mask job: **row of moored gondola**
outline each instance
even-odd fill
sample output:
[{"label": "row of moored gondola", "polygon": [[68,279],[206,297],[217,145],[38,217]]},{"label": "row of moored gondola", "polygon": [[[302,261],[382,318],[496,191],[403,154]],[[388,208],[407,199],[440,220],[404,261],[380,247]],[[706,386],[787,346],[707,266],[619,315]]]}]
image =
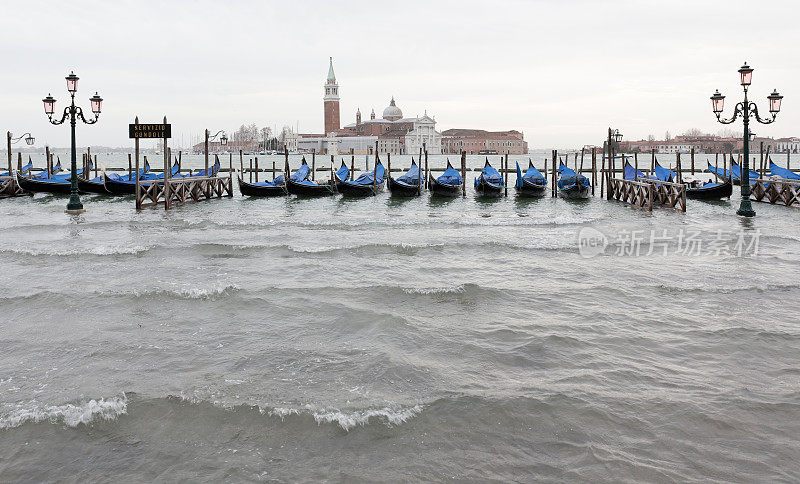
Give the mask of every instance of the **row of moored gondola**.
[{"label": "row of moored gondola", "polygon": [[[694,180],[690,182],[681,181],[686,185],[686,194],[687,198],[706,200],[718,200],[724,198],[728,198],[732,195],[733,185],[741,185],[742,171],[740,165],[732,162],[730,169],[716,167],[708,163],[706,171],[715,175],[716,180],[709,180],[705,182]],[[652,174],[646,175],[626,162],[624,166],[624,177],[628,180],[636,180],[649,179],[668,182],[676,182],[680,179],[675,171],[662,167],[656,160]],[[770,176],[780,178],[794,180],[800,180],[799,175],[770,161]],[[755,171],[749,170],[750,185],[754,185],[761,176]]]},{"label": "row of moored gondola", "polygon": [[[31,169],[30,163],[16,172],[17,182],[22,189],[29,192],[42,192],[60,194],[70,194],[72,172],[64,172],[59,161],[50,169],[34,174]],[[81,193],[89,193],[119,195],[131,195],[135,193],[136,181],[136,172],[130,172],[126,174],[111,173],[105,172],[93,178],[84,175],[84,169],[76,170],[78,188]],[[148,163],[146,161],[144,166],[138,173],[140,186],[145,188],[154,183],[164,184],[164,173],[152,172]],[[190,174],[181,174],[179,165],[176,161],[171,168],[170,178],[201,177],[206,176],[206,170],[202,169]],[[208,169],[209,176],[215,176],[219,171],[220,166],[218,161]],[[93,168],[93,164],[88,164],[87,175]]]},{"label": "row of moored gondola", "polygon": [[[396,178],[388,176],[382,163],[378,160],[372,171],[367,171],[352,180],[351,171],[343,160],[340,168],[333,173],[329,181],[318,183],[310,178],[311,170],[304,158],[300,168],[287,177],[288,168],[284,174],[276,177],[272,181],[254,182],[246,182],[240,176],[238,180],[241,193],[246,196],[282,196],[291,194],[300,195],[328,195],[336,193],[359,196],[373,195],[383,188],[385,181],[390,192],[394,195],[411,197],[420,195],[426,189],[436,196],[455,197],[464,194],[464,180],[461,173],[448,162],[445,171],[438,177],[428,176],[427,184],[418,165],[413,158],[410,169],[401,176]],[[557,184],[560,196],[564,198],[589,198],[591,186],[588,178],[561,164],[558,170],[558,180]],[[518,194],[523,196],[540,197],[545,195],[547,190],[547,179],[529,160],[529,168],[523,174],[517,162],[517,177],[515,188]],[[500,196],[506,188],[504,180],[500,173],[487,160],[480,174],[474,181],[474,187],[477,194],[488,196]]]}]

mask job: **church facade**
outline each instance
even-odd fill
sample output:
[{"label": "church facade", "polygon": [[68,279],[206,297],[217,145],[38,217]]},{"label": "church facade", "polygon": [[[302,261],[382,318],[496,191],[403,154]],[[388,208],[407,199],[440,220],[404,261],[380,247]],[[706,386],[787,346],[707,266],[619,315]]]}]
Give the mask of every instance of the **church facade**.
[{"label": "church facade", "polygon": [[381,118],[377,118],[373,108],[369,119],[363,120],[360,108],[355,113],[355,122],[340,128],[339,87],[335,75],[331,57],[328,74],[324,87],[324,134],[300,134],[297,140],[297,150],[303,152],[315,151],[326,154],[373,154],[376,144],[379,153],[403,154],[415,154],[424,145],[430,154],[440,154],[442,150],[442,135],[435,128],[436,120],[425,113],[422,117],[404,117],[402,110],[397,106],[394,97],[383,111]]}]

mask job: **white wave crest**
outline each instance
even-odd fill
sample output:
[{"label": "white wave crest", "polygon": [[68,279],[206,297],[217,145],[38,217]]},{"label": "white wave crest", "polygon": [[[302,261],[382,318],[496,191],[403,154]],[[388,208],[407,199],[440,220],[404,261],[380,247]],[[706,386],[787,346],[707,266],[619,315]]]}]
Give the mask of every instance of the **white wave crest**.
[{"label": "white wave crest", "polygon": [[187,287],[181,288],[175,291],[176,294],[182,297],[192,299],[207,299],[225,295],[238,290],[239,286],[232,284],[227,284],[229,285],[202,288],[204,287]]},{"label": "white wave crest", "polygon": [[373,409],[349,412],[344,412],[337,410],[328,411],[324,410],[311,412],[317,424],[328,423],[337,423],[343,430],[348,431],[358,425],[365,425],[373,418],[377,418],[384,421],[390,427],[402,424],[408,420],[422,412],[423,408],[420,404],[413,407],[405,408],[391,408],[387,407],[380,409]]},{"label": "white wave crest", "polygon": [[122,397],[102,398],[98,400],[93,399],[80,404],[67,404],[43,407],[37,406],[27,407],[21,406],[7,413],[0,414],[0,429],[9,429],[18,427],[28,422],[36,423],[46,421],[55,424],[62,423],[73,428],[81,424],[88,424],[99,419],[108,421],[114,420],[120,415],[127,414],[127,398],[123,395]]},{"label": "white wave crest", "polygon": [[138,245],[134,246],[130,246],[100,245],[88,247],[62,248],[53,245],[46,248],[26,247],[14,247],[8,248],[2,251],[20,255],[35,256],[59,256],[82,255],[96,255],[100,256],[115,255],[136,255],[148,251],[151,247]]}]

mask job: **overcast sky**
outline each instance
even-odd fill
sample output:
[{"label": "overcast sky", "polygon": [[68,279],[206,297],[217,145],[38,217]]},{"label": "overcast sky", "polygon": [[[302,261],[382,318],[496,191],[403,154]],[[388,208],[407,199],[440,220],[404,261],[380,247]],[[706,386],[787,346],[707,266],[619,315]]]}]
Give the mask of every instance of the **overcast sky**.
[{"label": "overcast sky", "polygon": [[708,99],[716,87],[727,95],[726,112],[741,98],[737,70],[746,59],[755,69],[751,94],[767,112],[766,97],[775,87],[785,96],[784,111],[774,125],[752,128],[760,136],[800,136],[799,6],[794,1],[583,1],[561,0],[521,1],[291,1],[48,2],[4,1],[0,48],[4,62],[0,84],[3,130],[34,133],[38,145],[68,146],[68,129],[47,124],[40,99],[52,92],[62,110],[68,97],[63,77],[73,69],[80,77],[78,97],[88,112],[88,98],[98,90],[105,100],[100,123],[79,129],[78,144],[128,146],[127,126],[137,114],[142,122],[158,122],[167,114],[177,143],[208,129],[233,131],[244,122],[267,126],[299,125],[300,132],[322,132],[323,87],[331,55],[340,87],[342,125],[352,122],[358,106],[366,118],[373,107],[379,116],[393,95],[405,115],[435,114],[438,128],[521,129],[533,148],[572,147],[601,142],[609,125],[620,129],[628,140],[679,133],[694,127],[714,133],[725,127],[715,122]]}]

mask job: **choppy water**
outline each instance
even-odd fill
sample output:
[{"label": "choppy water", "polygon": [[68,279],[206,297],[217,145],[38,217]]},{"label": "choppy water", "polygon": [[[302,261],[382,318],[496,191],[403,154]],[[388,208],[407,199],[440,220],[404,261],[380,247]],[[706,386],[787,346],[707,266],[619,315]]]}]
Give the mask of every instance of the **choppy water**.
[{"label": "choppy water", "polygon": [[[649,213],[597,198],[582,203],[562,200],[476,199],[470,188],[467,198],[395,200],[384,193],[370,199],[248,199],[238,196],[174,209],[134,211],[131,198],[83,197],[88,212],[77,220],[63,214],[66,198],[46,195],[0,201],[0,253],[3,263],[0,290],[0,480],[169,479],[313,481],[465,480],[655,482],[683,481],[790,482],[800,480],[800,331],[795,303],[800,295],[800,211],[756,203],[757,218],[745,221],[733,215],[739,199],[713,203],[690,201],[687,214],[659,210]],[[580,231],[597,229],[610,243],[599,256],[584,258],[577,247]],[[699,253],[687,253],[681,234],[702,241]],[[735,245],[740,236],[751,244],[739,256]],[[628,241],[642,239],[637,256]]]}]

